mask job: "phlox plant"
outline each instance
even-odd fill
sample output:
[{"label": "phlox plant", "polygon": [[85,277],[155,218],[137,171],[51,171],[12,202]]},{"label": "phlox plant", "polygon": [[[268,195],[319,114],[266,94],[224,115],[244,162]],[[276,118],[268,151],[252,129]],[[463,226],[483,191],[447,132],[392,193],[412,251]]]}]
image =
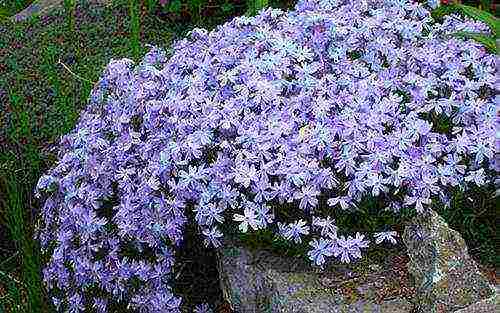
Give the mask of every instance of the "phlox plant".
[{"label": "phlox plant", "polygon": [[[490,183],[498,168],[494,161],[496,124],[495,57],[477,42],[447,36],[458,29],[489,34],[487,25],[456,15],[445,16],[442,22],[434,22],[426,5],[402,0],[304,0],[289,12],[269,8],[252,17],[237,17],[210,32],[196,27],[185,38],[174,43],[171,53],[153,46],[137,66],[130,59],[112,60],[91,93],[89,102],[73,131],[61,138],[57,164],[39,179],[35,192],[43,201],[37,235],[47,260],[42,275],[56,307],[64,312],[108,312],[120,305],[136,312],[179,312],[182,299],[171,291],[176,250],[182,243],[186,222],[196,223],[206,246],[219,247],[224,242],[223,225],[233,224],[243,233],[267,229],[294,243],[308,243],[311,263],[322,267],[329,261],[351,262],[362,257],[362,250],[369,246],[371,234],[376,244],[396,242],[398,234],[390,230],[369,234],[338,228],[334,212],[352,210],[366,197],[375,197],[386,203],[386,210],[397,212],[406,207],[423,214],[433,202],[448,204],[450,191]],[[286,220],[277,208],[283,205],[297,218]]]}]

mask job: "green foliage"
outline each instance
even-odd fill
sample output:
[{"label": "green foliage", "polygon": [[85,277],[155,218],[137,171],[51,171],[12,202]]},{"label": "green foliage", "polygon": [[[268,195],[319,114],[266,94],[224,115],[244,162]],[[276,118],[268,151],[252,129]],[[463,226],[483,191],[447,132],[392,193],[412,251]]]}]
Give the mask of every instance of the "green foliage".
[{"label": "green foliage", "polygon": [[139,6],[139,2],[136,0],[129,0],[130,24],[130,43],[134,59],[138,60],[140,56],[140,27]]},{"label": "green foliage", "polygon": [[157,7],[159,5],[159,1],[157,0],[146,0],[146,6],[149,14],[153,13],[154,11]]},{"label": "green foliage", "polygon": [[446,15],[457,13],[475,20],[483,22],[490,27],[492,33],[491,37],[485,34],[469,32],[459,32],[452,34],[456,37],[466,39],[472,39],[484,45],[490,52],[497,53],[496,40],[499,36],[500,32],[500,20],[487,11],[484,11],[474,7],[460,4],[451,4],[449,5],[443,5],[433,10],[431,14],[434,19],[441,20]]},{"label": "green foliage", "polygon": [[494,36],[498,37],[500,33],[500,20],[487,11],[484,11],[471,6],[461,5],[457,5],[459,9],[465,15],[475,20],[481,21],[488,25],[491,29]]},{"label": "green foliage", "polygon": [[203,0],[189,0],[188,3],[189,11],[190,9],[192,19],[195,24],[198,24],[200,20],[200,12],[203,5],[205,1]]},{"label": "green foliage", "polygon": [[67,17],[68,29],[70,32],[74,32],[76,29],[75,20],[75,16],[76,0],[64,0],[64,6],[66,13]]},{"label": "green foliage", "polygon": [[245,15],[250,16],[256,15],[261,9],[266,8],[269,4],[268,0],[247,0],[247,4],[248,8],[246,13],[245,14]]},{"label": "green foliage", "polygon": [[469,249],[469,253],[483,264],[487,264],[498,268],[500,265],[500,257],[496,251],[495,243],[500,241],[498,232],[496,230],[496,221],[498,214],[498,209],[494,200],[492,201],[495,190],[495,186],[486,186],[482,187],[475,187],[467,191],[454,191],[451,198],[450,208],[446,208],[441,205],[434,205],[433,208],[449,225],[453,229],[459,232],[466,242]]},{"label": "green foliage", "polygon": [[494,36],[498,36],[500,32],[500,28],[499,19],[494,16],[490,13],[471,6],[464,5],[458,4],[451,4],[449,5],[443,5],[433,10],[431,14],[433,18],[440,20],[446,15],[454,13],[460,14],[467,17],[483,22],[488,25],[491,29]]},{"label": "green foliage", "polygon": [[[14,302],[14,309],[23,312],[39,312],[43,302],[42,297],[42,291],[39,256],[38,256],[36,244],[31,238],[31,233],[27,228],[26,221],[31,219],[25,215],[30,211],[26,205],[27,196],[31,191],[31,186],[22,183],[23,179],[11,168],[4,166],[0,174],[0,193],[6,195],[6,199],[1,204],[3,216],[10,233],[10,237],[14,242],[17,250],[22,252],[19,272],[24,284],[20,283],[5,273],[0,274],[1,280],[5,282],[8,287],[8,292],[9,300]],[[36,150],[30,145],[26,145],[26,161],[12,153],[9,162],[1,162],[4,164],[17,164],[13,168],[24,168],[23,162],[30,162],[30,166],[37,167],[39,159]],[[19,301],[22,289],[25,294],[27,301]]]},{"label": "green foliage", "polygon": [[5,18],[12,16],[18,13],[30,5],[35,0],[3,0],[5,1],[0,0],[0,21]]},{"label": "green foliage", "polygon": [[229,13],[233,11],[234,9],[234,5],[230,3],[227,1],[226,1],[221,5],[221,9],[223,13]]},{"label": "green foliage", "polygon": [[[25,97],[9,85],[7,89],[8,98],[12,112],[12,118],[11,131],[7,137],[19,147],[16,152],[12,150],[0,153],[0,194],[5,196],[0,199],[0,209],[1,225],[6,225],[17,250],[21,252],[17,259],[19,267],[14,267],[24,283],[21,283],[6,273],[1,274],[0,280],[7,286],[7,302],[12,303],[13,311],[26,312],[38,312],[42,306],[42,296],[40,268],[37,245],[32,239],[32,232],[27,221],[33,220],[31,215],[27,213],[31,211],[28,200],[33,186],[30,182],[36,179],[40,168],[41,160],[36,147],[34,146],[31,127],[33,118],[30,114]],[[14,86],[23,83],[18,61],[12,58],[9,63],[12,68],[17,70],[13,80]],[[0,271],[6,270],[3,266],[9,265],[11,258],[0,263]],[[28,301],[19,301],[22,292]]]},{"label": "green foliage", "polygon": [[484,10],[489,10],[491,8],[492,2],[491,0],[480,0],[479,9]]},{"label": "green foliage", "polygon": [[[339,229],[339,234],[344,235],[343,230],[349,230],[349,235],[356,231],[373,233],[385,230],[388,228],[402,233],[404,223],[416,215],[416,211],[408,208],[402,208],[400,212],[396,213],[384,209],[381,199],[372,197],[366,199],[360,203],[357,210],[350,211],[346,211],[339,209],[335,210],[325,207],[318,209],[319,216],[328,215],[334,218]],[[250,230],[246,233],[241,233],[235,225],[231,225],[221,224],[221,230],[233,240],[251,250],[267,249],[277,254],[301,258],[308,263],[307,254],[310,247],[304,241],[300,244],[293,243],[277,235],[268,229],[254,231]],[[296,211],[297,207],[292,204],[283,203],[281,206],[273,208],[276,215],[291,221],[296,219],[290,212]],[[387,252],[386,247],[382,248],[374,245],[369,248],[367,252],[369,257],[372,259],[381,255]],[[309,226],[312,221],[308,221]]]},{"label": "green foliage", "polygon": [[493,37],[484,35],[485,34],[470,32],[465,32],[461,31],[454,34],[454,36],[459,38],[466,39],[472,39],[480,43],[484,46],[485,46],[487,50],[493,53],[497,53],[496,41]]},{"label": "green foliage", "polygon": [[167,8],[168,11],[174,13],[180,13],[182,5],[181,1],[179,0],[173,0],[168,3]]},{"label": "green foliage", "polygon": [[11,13],[5,8],[4,7],[0,7],[0,21],[4,20],[5,19],[9,18]]},{"label": "green foliage", "polygon": [[262,229],[254,231],[250,230],[246,233],[241,233],[235,224],[220,224],[222,232],[230,238],[236,243],[240,244],[252,251],[263,249],[268,249],[275,253],[292,257],[297,257],[302,258],[307,261],[307,257],[308,245],[304,243],[298,244],[293,243],[278,236],[268,229]]},{"label": "green foliage", "polygon": [[[212,21],[217,20],[219,16],[212,16],[208,17],[201,14],[208,8],[219,8],[216,14],[220,15],[220,12],[225,19],[228,15],[239,14],[236,9],[241,7],[236,2],[229,0],[217,1],[213,3],[206,0],[170,0],[162,9],[162,11],[179,15],[182,13],[188,13],[190,17],[191,22],[196,25],[201,25],[207,23],[212,24]],[[247,9],[245,15],[255,15],[261,9],[269,6],[270,2],[267,0],[250,0],[246,2]],[[159,0],[146,0],[146,2],[149,13],[152,13],[159,3]],[[293,6],[293,3],[289,3],[285,4],[285,2],[281,0],[275,0],[272,5],[276,7],[289,8]]]},{"label": "green foliage", "polygon": [[2,297],[0,303],[0,312],[6,312],[9,307],[12,313],[20,313],[24,311],[24,307],[21,300],[21,282],[20,282],[6,273],[0,270],[0,284],[3,285],[6,290],[4,295]]}]

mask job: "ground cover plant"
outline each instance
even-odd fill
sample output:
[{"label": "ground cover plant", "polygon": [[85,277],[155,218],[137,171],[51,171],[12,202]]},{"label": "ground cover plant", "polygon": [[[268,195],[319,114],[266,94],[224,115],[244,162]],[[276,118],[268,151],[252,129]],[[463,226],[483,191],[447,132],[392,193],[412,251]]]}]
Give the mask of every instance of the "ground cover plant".
[{"label": "ground cover plant", "polygon": [[0,3],[0,19],[4,17],[12,16],[14,14],[20,11],[29,5],[32,1],[33,0],[1,0]]},{"label": "ground cover plant", "polygon": [[171,289],[176,248],[183,242],[183,231],[191,211],[207,246],[219,247],[223,238],[222,225],[236,221],[241,233],[267,228],[290,242],[309,244],[308,258],[320,267],[332,256],[345,263],[362,257],[361,249],[369,247],[368,236],[374,235],[376,244],[398,236],[389,229],[373,235],[340,228],[332,217],[336,211],[354,210],[367,199],[376,199],[381,209],[398,212],[405,207],[422,214],[433,202],[449,206],[451,190],[485,185],[494,175],[495,120],[494,56],[478,43],[449,37],[457,29],[488,34],[492,31],[485,24],[456,16],[445,16],[442,23],[434,22],[427,8],[414,2],[376,1],[362,3],[301,1],[291,13],[269,8],[254,17],[238,17],[210,32],[195,27],[186,38],[175,42],[170,53],[153,47],[138,65],[126,58],[109,62],[75,128],[61,139],[57,163],[37,182],[36,195],[44,199],[38,236],[44,253],[50,255],[43,276],[56,306],[77,312],[91,307],[100,312],[122,306],[144,312],[177,312],[182,300]]},{"label": "ground cover plant", "polygon": [[[37,296],[40,292],[39,275],[36,243],[29,240],[31,236],[31,223],[36,204],[31,197],[31,191],[41,171],[56,163],[56,155],[49,149],[58,137],[72,129],[81,109],[85,106],[93,83],[78,78],[67,72],[59,62],[59,58],[82,77],[92,81],[98,81],[103,67],[111,57],[126,57],[130,55],[128,25],[128,1],[123,1],[119,10],[112,14],[103,9],[96,10],[81,3],[76,10],[76,24],[80,26],[75,36],[66,30],[66,13],[61,11],[48,19],[36,19],[12,29],[1,27],[2,37],[0,57],[5,57],[0,65],[9,74],[2,77],[1,103],[7,104],[0,113],[3,124],[0,129],[2,174],[2,183],[0,187],[9,198],[2,198],[2,218],[9,220],[11,238],[18,238],[19,249],[2,241],[2,252],[0,281],[5,282],[1,289],[11,291],[7,309],[21,312],[29,308],[23,306],[28,298],[33,312],[39,311]],[[485,187],[475,187],[464,192],[457,190],[451,195],[450,208],[445,208],[437,202],[432,204],[456,227],[460,229],[482,262],[495,263],[495,254],[491,238],[495,237],[494,224],[495,208],[491,196],[493,188],[489,185]],[[179,30],[187,27],[165,29],[158,26],[158,19],[143,20],[141,41],[166,46],[171,37],[183,38]],[[361,220],[338,212],[335,223],[342,230],[348,229],[372,232],[387,224],[391,218],[381,221],[374,221],[373,214],[362,214]],[[291,222],[303,213],[285,202],[281,207],[289,205],[286,209],[275,208],[278,217]],[[383,202],[368,200],[371,204],[358,204],[358,208],[380,210],[384,208]],[[275,233],[264,229],[253,232],[272,239]],[[307,235],[302,242],[302,254],[307,256],[309,248]],[[194,222],[197,212],[186,210],[187,219]],[[193,236],[199,236],[194,223],[189,227]],[[175,271],[180,273],[180,283],[190,271]],[[288,249],[294,246],[281,239],[280,243]],[[82,43],[78,48],[69,43],[76,39]],[[479,45],[468,42],[474,49],[478,49],[485,56]],[[220,228],[234,226],[237,231],[239,224],[230,225],[226,222]],[[176,254],[176,260],[181,263],[183,251]],[[299,133],[306,135],[308,128],[301,127]],[[302,78],[313,80],[318,76],[313,74]],[[235,217],[230,214],[224,213],[227,221]],[[43,258],[44,263],[52,256],[49,252]],[[253,237],[250,230],[241,237]],[[113,33],[113,38],[105,37],[104,33]],[[38,49],[41,53],[34,55],[30,52]],[[28,220],[25,226],[19,225],[20,221]],[[486,30],[483,26],[470,30]],[[25,292],[30,293],[36,297],[26,297]],[[474,70],[474,62],[467,70]],[[146,52],[143,45],[139,54]],[[355,53],[347,58],[356,58]],[[292,81],[300,77],[287,78]],[[283,216],[291,213],[297,216]],[[17,249],[18,253],[8,253]],[[7,235],[9,231],[1,229]],[[267,240],[271,245],[275,241]],[[46,306],[41,310],[50,310]],[[24,157],[17,161],[19,155]],[[325,221],[315,220],[321,224]],[[23,43],[30,45],[23,47]]]},{"label": "ground cover plant", "polygon": [[[130,56],[131,46],[130,41],[131,31],[129,13],[129,1],[114,1],[111,6],[104,6],[92,1],[75,1],[75,24],[68,23],[68,8],[56,8],[48,16],[35,17],[23,23],[10,23],[4,19],[0,26],[0,235],[0,311],[11,312],[54,312],[53,308],[42,286],[38,243],[32,239],[36,210],[39,205],[32,195],[40,174],[53,164],[56,158],[53,148],[61,135],[71,130],[75,123],[80,110],[86,105],[93,82],[97,81],[106,63],[112,58]],[[186,306],[190,307],[208,299],[213,303],[219,300],[214,273],[210,268],[211,259],[202,255],[209,253],[194,245],[189,251],[182,250],[180,256],[198,255],[198,262],[210,265],[203,268],[192,261],[181,270],[179,278],[185,282],[175,289],[186,295]],[[189,21],[179,24],[172,23],[155,14],[141,14],[140,35],[141,44],[139,54],[144,54],[147,50],[146,43],[168,46],[172,38],[181,38],[193,25]],[[226,14],[215,14],[205,21],[204,27],[210,28],[228,18]],[[195,279],[202,289],[213,290],[213,294],[197,291],[190,291],[189,281]],[[204,276],[213,278],[204,284]]]}]

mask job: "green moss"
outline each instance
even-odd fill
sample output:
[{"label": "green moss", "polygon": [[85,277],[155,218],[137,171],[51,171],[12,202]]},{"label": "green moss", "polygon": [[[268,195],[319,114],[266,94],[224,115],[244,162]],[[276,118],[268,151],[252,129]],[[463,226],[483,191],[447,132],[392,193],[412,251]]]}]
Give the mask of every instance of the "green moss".
[{"label": "green moss", "polygon": [[233,247],[223,248],[223,253],[225,256],[232,257],[236,257],[240,255],[240,251],[236,248]]},{"label": "green moss", "polygon": [[294,284],[306,284],[307,280],[305,275],[302,273],[287,273],[286,277],[287,281],[288,282]]},{"label": "green moss", "polygon": [[2,19],[6,19],[20,12],[29,6],[35,0],[10,0],[6,1],[0,1],[0,22]]},{"label": "green moss", "polygon": [[317,287],[311,286],[306,286],[306,287],[299,289],[296,293],[292,294],[295,299],[310,299],[316,296],[328,295],[332,295],[332,291],[326,288]]}]

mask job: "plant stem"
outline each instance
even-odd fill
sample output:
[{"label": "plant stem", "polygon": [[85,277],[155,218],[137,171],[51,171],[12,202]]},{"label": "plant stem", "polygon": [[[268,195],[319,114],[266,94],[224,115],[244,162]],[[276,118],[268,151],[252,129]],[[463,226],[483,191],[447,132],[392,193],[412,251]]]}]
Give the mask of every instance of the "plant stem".
[{"label": "plant stem", "polygon": [[137,61],[140,56],[140,32],[139,9],[139,0],[129,0],[130,24],[130,32],[131,36],[130,41],[132,52],[135,60]]},{"label": "plant stem", "polygon": [[76,0],[64,0],[64,5],[66,13],[68,25],[68,29],[71,35],[76,29],[75,20],[75,16]]},{"label": "plant stem", "polygon": [[82,77],[75,73],[71,71],[71,69],[59,59],[58,62],[58,64],[60,64],[71,74],[77,78],[83,81],[88,82],[92,84],[96,84],[96,82],[92,81]]}]

